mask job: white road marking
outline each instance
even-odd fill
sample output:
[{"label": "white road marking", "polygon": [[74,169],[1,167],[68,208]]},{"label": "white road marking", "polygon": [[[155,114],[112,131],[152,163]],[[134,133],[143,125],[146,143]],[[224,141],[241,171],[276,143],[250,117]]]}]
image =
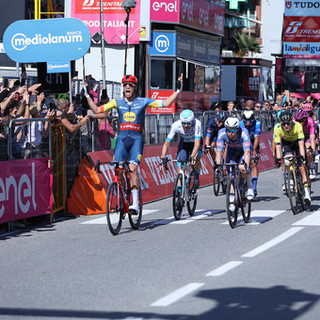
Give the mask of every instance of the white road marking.
[{"label": "white road marking", "polygon": [[[285,212],[285,210],[253,210],[251,213],[251,215],[249,223],[246,224],[249,225],[258,225],[272,219],[276,216],[281,214]],[[238,220],[238,224],[243,224],[244,222],[243,218],[242,220],[241,209],[239,208]],[[225,222],[221,223],[223,224],[229,224],[228,220]]]},{"label": "white road marking", "polygon": [[[223,212],[225,210],[211,210],[204,212],[206,210],[196,210],[195,215],[191,217],[188,214],[183,216],[181,220],[177,221],[173,221],[172,224],[186,224],[196,220],[198,220],[209,217],[210,216]],[[200,215],[199,212],[202,212]]]},{"label": "white road marking", "polygon": [[[106,216],[104,215],[101,217],[97,218],[87,221],[80,223],[83,224],[107,224]],[[143,216],[159,211],[160,210],[151,210],[143,209]]]},{"label": "white road marking", "polygon": [[181,288],[176,290],[170,294],[158,300],[151,304],[151,306],[156,307],[166,307],[177,301],[182,298],[194,291],[198,289],[205,284],[203,283],[191,283]]},{"label": "white road marking", "polygon": [[301,227],[293,227],[287,231],[271,240],[260,246],[255,249],[252,250],[241,256],[242,257],[254,257],[265,251],[287,239],[303,229],[305,228]]},{"label": "white road marking", "polygon": [[220,276],[231,270],[240,265],[244,262],[242,261],[231,261],[227,263],[218,268],[213,270],[207,274],[205,275],[208,276]]},{"label": "white road marking", "polygon": [[293,225],[313,226],[320,226],[320,211],[317,211],[312,214],[294,223]]}]

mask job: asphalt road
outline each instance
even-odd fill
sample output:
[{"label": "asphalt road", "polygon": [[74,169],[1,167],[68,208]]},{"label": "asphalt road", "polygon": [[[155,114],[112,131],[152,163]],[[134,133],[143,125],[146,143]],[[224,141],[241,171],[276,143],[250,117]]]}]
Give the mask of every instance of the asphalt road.
[{"label": "asphalt road", "polygon": [[186,213],[178,223],[172,216],[172,202],[170,198],[145,205],[141,228],[137,231],[131,229],[128,220],[125,220],[119,235],[113,236],[108,229],[104,215],[73,218],[58,218],[54,225],[42,224],[26,229],[0,234],[1,280],[0,319],[188,319],[262,319],[283,320],[320,319],[320,249],[320,212],[319,181],[314,182],[310,211],[293,215],[289,208],[289,201],[281,192],[282,175],[279,169],[262,172],[259,179],[259,195],[252,205],[252,218],[249,224],[245,224],[240,220],[236,229],[231,229],[227,221],[224,195],[214,196],[211,186],[199,189],[199,199],[197,213],[191,219]]}]

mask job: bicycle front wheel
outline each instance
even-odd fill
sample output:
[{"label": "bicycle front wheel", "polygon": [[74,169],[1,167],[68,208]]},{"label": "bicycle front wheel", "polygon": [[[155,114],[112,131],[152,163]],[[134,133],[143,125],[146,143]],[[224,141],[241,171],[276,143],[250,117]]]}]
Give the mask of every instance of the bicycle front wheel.
[{"label": "bicycle front wheel", "polygon": [[287,187],[286,187],[289,200],[292,212],[294,213],[292,214],[297,214],[298,212],[298,206],[297,191],[296,193],[297,187],[294,172],[293,170],[290,170],[288,174],[287,185]]},{"label": "bicycle front wheel", "polygon": [[238,202],[236,190],[236,182],[234,178],[233,177],[229,177],[227,181],[226,196],[226,208],[228,220],[231,227],[231,228],[235,228],[237,223],[238,213]]},{"label": "bicycle front wheel", "polygon": [[213,189],[215,196],[218,196],[220,187],[220,173],[219,171],[217,176],[216,177],[214,170],[213,172]]},{"label": "bicycle front wheel", "polygon": [[193,186],[194,182],[194,174],[191,174],[191,175],[188,180],[188,192],[187,209],[190,216],[193,216],[195,212],[197,204],[197,200],[198,196],[197,190],[194,190]]},{"label": "bicycle front wheel", "polygon": [[174,217],[176,220],[180,220],[184,203],[182,191],[183,183],[183,177],[182,173],[178,173],[177,177],[176,177],[174,186],[173,195],[173,213]]},{"label": "bicycle front wheel", "polygon": [[303,210],[306,210],[307,208],[307,206],[304,201],[304,186],[302,182],[302,177],[300,172],[298,171],[296,175],[297,191],[298,196],[298,200],[300,203]]},{"label": "bicycle front wheel", "polygon": [[138,229],[140,226],[141,221],[142,217],[142,195],[140,187],[139,190],[139,209],[137,213],[133,213],[135,214],[129,212],[129,220],[130,224],[133,229]]},{"label": "bicycle front wheel", "polygon": [[113,235],[117,235],[119,233],[122,224],[123,210],[124,212],[122,198],[119,192],[119,188],[117,183],[113,181],[109,186],[107,193],[107,197],[106,201],[107,205],[106,215],[107,219],[108,227],[110,231]]}]

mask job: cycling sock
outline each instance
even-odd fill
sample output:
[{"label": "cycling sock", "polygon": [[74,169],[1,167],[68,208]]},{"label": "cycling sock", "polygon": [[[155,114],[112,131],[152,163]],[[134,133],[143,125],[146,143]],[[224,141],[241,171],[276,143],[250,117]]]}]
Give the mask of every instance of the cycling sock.
[{"label": "cycling sock", "polygon": [[305,194],[306,197],[310,198],[310,185],[308,184],[304,184],[304,188]]},{"label": "cycling sock", "polygon": [[139,205],[139,193],[138,189],[133,189],[132,191],[131,189],[132,198],[133,202],[132,205],[136,207],[140,206]]},{"label": "cycling sock", "polygon": [[257,189],[257,185],[258,177],[252,177],[251,181],[252,180],[253,189],[256,190]]},{"label": "cycling sock", "polygon": [[248,189],[252,189],[252,182],[251,177],[248,176],[246,179]]}]

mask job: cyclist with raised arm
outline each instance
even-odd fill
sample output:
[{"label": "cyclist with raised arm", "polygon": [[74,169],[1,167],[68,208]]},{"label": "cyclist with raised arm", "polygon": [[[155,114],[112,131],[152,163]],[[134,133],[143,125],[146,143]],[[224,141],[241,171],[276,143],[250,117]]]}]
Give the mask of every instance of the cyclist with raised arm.
[{"label": "cyclist with raised arm", "polygon": [[302,179],[304,186],[305,196],[304,200],[307,206],[311,204],[310,189],[310,180],[307,171],[305,156],[304,135],[302,126],[299,122],[293,121],[293,116],[289,111],[285,111],[280,114],[279,119],[279,123],[275,126],[274,131],[274,137],[276,157],[276,166],[280,168],[281,162],[281,152],[284,158],[290,158],[295,154],[297,157],[299,169],[301,173]]},{"label": "cyclist with raised arm", "polygon": [[161,161],[160,166],[166,166],[166,156],[170,143],[177,133],[180,137],[177,153],[178,167],[179,169],[181,165],[180,161],[181,162],[188,162],[192,165],[194,165],[194,182],[193,187],[195,190],[199,188],[199,175],[201,166],[200,161],[202,154],[202,131],[201,122],[197,119],[195,119],[193,111],[187,109],[182,111],[180,115],[180,119],[174,122],[171,126],[170,131],[163,145],[161,156]]},{"label": "cyclist with raised arm", "polygon": [[[225,122],[225,128],[219,131],[218,137],[216,145],[217,145],[216,157],[215,161],[217,166],[221,164],[222,155],[225,145],[227,149],[226,152],[226,163],[238,163],[241,174],[247,183],[248,189],[246,195],[247,200],[251,201],[254,197],[254,191],[252,187],[252,183],[250,171],[251,153],[251,143],[248,130],[245,128],[241,128],[239,119],[235,117],[228,117]],[[230,200],[230,204],[234,202],[234,198]],[[235,207],[228,208],[233,211]],[[216,175],[217,173],[218,167],[216,170]],[[230,205],[234,206],[234,204]]]},{"label": "cyclist with raised arm", "polygon": [[315,128],[315,123],[312,117],[308,116],[308,115],[305,110],[301,109],[298,109],[295,114],[295,116],[293,119],[301,124],[303,128],[305,148],[306,148],[307,161],[309,169],[309,176],[311,180],[315,180],[315,165],[314,160],[316,152]]},{"label": "cyclist with raised arm", "polygon": [[223,111],[218,111],[217,114],[209,119],[206,130],[205,144],[204,151],[205,155],[209,151],[211,156],[214,161],[215,158],[215,150],[218,133],[220,129],[224,128],[224,122],[226,119],[226,113]]},{"label": "cyclist with raised arm", "polygon": [[258,172],[258,163],[260,156],[260,140],[261,126],[260,121],[255,119],[253,110],[245,110],[242,115],[242,119],[240,122],[240,127],[248,130],[251,142],[252,153],[252,157],[250,166],[252,178],[252,183],[255,196],[257,195]]},{"label": "cyclist with raised arm", "polygon": [[[91,98],[86,89],[85,94],[89,105],[94,113],[103,113],[107,112],[113,108],[117,109],[118,115],[119,130],[114,155],[114,162],[122,162],[128,159],[130,164],[129,164],[131,179],[131,184],[133,204],[129,209],[137,212],[139,207],[139,194],[140,182],[138,172],[138,167],[142,158],[143,146],[143,136],[145,113],[146,109],[150,107],[154,107],[158,108],[170,106],[177,98],[182,88],[182,80],[183,74],[181,74],[177,83],[177,90],[165,100],[154,100],[147,98],[137,97],[137,93],[138,79],[133,75],[125,75],[122,80],[124,97],[121,99],[113,99],[108,103],[98,107]],[[87,87],[87,83],[83,81],[84,86]]]}]

